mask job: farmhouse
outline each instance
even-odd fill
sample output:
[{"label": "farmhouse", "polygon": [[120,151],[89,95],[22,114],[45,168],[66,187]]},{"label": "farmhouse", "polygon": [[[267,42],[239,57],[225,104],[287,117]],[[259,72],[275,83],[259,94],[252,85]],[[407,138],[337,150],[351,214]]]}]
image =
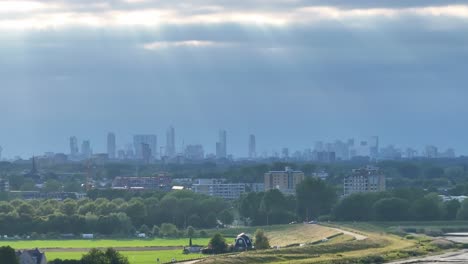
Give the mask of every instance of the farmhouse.
[{"label": "farmhouse", "polygon": [[37,249],[29,250],[21,250],[16,252],[20,264],[47,264],[45,253],[41,252],[36,248]]}]

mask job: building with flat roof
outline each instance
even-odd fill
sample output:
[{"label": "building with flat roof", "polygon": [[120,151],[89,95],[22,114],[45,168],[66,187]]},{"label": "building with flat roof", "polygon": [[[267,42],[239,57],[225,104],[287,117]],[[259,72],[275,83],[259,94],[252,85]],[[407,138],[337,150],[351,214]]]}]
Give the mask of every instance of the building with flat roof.
[{"label": "building with flat roof", "polygon": [[369,192],[380,192],[385,191],[386,187],[385,182],[385,175],[381,172],[379,168],[371,166],[366,167],[352,170],[351,174],[344,178],[344,196],[350,195],[354,193]]},{"label": "building with flat roof", "polygon": [[192,191],[210,196],[219,197],[230,200],[237,199],[244,193],[246,192],[246,183],[225,183],[225,179],[198,179],[195,184],[192,185]]},{"label": "building with flat roof", "polygon": [[294,195],[296,190],[296,185],[302,182],[305,177],[303,171],[295,171],[289,167],[286,167],[284,171],[271,171],[264,174],[264,185],[265,191],[276,189],[280,190],[283,193],[289,195]]},{"label": "building with flat roof", "polygon": [[159,189],[169,188],[172,182],[172,178],[166,173],[160,173],[150,177],[117,177],[113,180],[112,185],[112,189],[133,189],[137,188],[146,189],[152,190]]}]

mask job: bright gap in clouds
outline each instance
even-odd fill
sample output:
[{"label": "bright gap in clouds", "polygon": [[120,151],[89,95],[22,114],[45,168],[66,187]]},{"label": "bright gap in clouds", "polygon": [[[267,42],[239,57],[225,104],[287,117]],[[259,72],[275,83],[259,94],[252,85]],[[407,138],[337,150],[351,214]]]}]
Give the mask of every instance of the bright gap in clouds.
[{"label": "bright gap in clouds", "polygon": [[40,29],[52,27],[81,26],[101,27],[116,26],[157,26],[165,24],[210,24],[233,23],[259,26],[264,25],[283,26],[291,24],[303,24],[312,25],[316,22],[325,21],[337,21],[345,23],[349,22],[350,27],[360,25],[359,21],[366,25],[368,19],[391,18],[402,16],[448,17],[468,20],[468,5],[432,6],[426,6],[407,8],[352,8],[348,9],[331,6],[300,6],[290,5],[281,9],[267,8],[261,5],[256,5],[254,1],[251,6],[239,6],[228,8],[214,8],[210,4],[198,6],[195,11],[192,5],[176,3],[172,6],[164,5],[156,3],[152,4],[148,3],[127,2],[127,7],[94,8],[92,4],[83,10],[83,5],[68,4],[66,2],[10,1],[1,1],[0,6],[0,28],[5,29]]}]

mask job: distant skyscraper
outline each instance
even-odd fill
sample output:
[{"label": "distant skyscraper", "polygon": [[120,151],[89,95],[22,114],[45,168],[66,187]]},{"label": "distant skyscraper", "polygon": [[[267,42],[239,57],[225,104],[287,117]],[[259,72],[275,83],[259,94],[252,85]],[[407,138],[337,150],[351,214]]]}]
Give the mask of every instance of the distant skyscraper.
[{"label": "distant skyscraper", "polygon": [[172,158],[176,156],[175,137],[175,131],[174,127],[171,126],[167,131],[166,136],[166,156]]},{"label": "distant skyscraper", "polygon": [[282,158],[285,159],[289,159],[289,148],[283,148],[282,151]]},{"label": "distant skyscraper", "polygon": [[224,130],[220,130],[219,133],[219,140],[216,145],[216,154],[217,158],[226,158],[227,156],[227,132]]},{"label": "distant skyscraper", "polygon": [[204,150],[202,145],[188,145],[185,149],[185,158],[187,158],[189,160],[203,160],[204,158]]},{"label": "distant skyscraper", "polygon": [[93,155],[92,154],[91,144],[89,140],[86,140],[82,142],[81,149],[81,154],[83,157],[84,158],[89,158]]},{"label": "distant skyscraper", "polygon": [[370,151],[370,158],[373,159],[377,159],[379,154],[379,137],[377,136],[372,136],[369,143]]},{"label": "distant skyscraper", "polygon": [[251,134],[249,137],[249,158],[252,159],[256,158],[256,139],[255,135]]},{"label": "distant skyscraper", "polygon": [[75,136],[71,136],[69,141],[70,149],[70,155],[71,157],[75,157],[78,156],[79,151],[78,146],[78,141],[76,137]]},{"label": "distant skyscraper", "polygon": [[108,158],[111,159],[115,159],[116,157],[116,137],[114,133],[108,133],[107,138],[107,150]]},{"label": "distant skyscraper", "polygon": [[142,159],[144,158],[143,153],[143,144],[147,144],[148,145],[150,150],[151,150],[151,154],[153,158],[156,158],[157,154],[157,136],[155,135],[134,135],[133,139],[133,143],[135,151],[135,155],[137,159]]},{"label": "distant skyscraper", "polygon": [[2,158],[2,153],[3,149],[0,145],[0,161]]}]

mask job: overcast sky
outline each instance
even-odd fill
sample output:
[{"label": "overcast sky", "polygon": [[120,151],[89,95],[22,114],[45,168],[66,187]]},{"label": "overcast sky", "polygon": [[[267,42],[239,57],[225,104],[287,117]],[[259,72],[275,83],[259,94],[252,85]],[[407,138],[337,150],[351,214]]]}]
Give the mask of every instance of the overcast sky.
[{"label": "overcast sky", "polygon": [[326,0],[188,0],[110,0],[106,1],[76,0],[8,1],[0,0],[0,143],[6,156],[41,154],[46,151],[68,152],[68,136],[75,135],[81,140],[90,139],[95,152],[104,152],[107,131],[116,132],[119,147],[131,141],[131,134],[153,133],[158,135],[158,144],[165,143],[165,130],[172,124],[176,129],[177,145],[197,143],[204,144],[207,152],[214,152],[218,129],[223,128],[228,131],[228,151],[236,156],[247,156],[248,134],[257,134],[258,152],[312,147],[317,140],[330,140],[379,135],[383,145],[393,143],[402,147],[410,146],[421,148],[430,143],[442,148],[453,147],[460,153],[468,154],[468,1],[444,0]]}]

